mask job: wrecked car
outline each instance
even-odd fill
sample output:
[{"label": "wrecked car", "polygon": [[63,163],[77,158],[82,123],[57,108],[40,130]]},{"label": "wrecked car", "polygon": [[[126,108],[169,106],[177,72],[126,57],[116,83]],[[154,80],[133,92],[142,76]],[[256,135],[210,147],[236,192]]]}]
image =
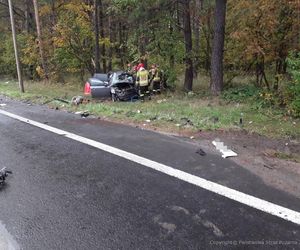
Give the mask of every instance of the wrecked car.
[{"label": "wrecked car", "polygon": [[109,82],[111,87],[111,95],[112,101],[132,101],[136,99],[138,99],[138,93],[135,87],[133,76],[125,72],[116,72],[111,75]]},{"label": "wrecked car", "polygon": [[101,98],[110,97],[110,87],[108,81],[108,75],[106,74],[94,74],[94,76],[88,79],[86,83],[85,84],[84,91],[84,95],[86,96],[90,96],[94,98]]},{"label": "wrecked car", "polygon": [[94,98],[111,98],[112,101],[132,101],[138,99],[138,93],[135,87],[134,80],[133,76],[123,71],[112,72],[114,73],[102,74],[94,74],[93,78],[89,78],[85,85],[85,95],[88,95]]}]

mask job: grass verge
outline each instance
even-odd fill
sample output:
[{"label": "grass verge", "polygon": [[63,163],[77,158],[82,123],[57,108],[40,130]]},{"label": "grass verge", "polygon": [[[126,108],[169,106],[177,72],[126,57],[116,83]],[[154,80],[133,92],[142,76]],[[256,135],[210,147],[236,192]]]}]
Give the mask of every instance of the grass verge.
[{"label": "grass verge", "polygon": [[[300,139],[300,121],[286,116],[279,112],[270,108],[255,109],[255,103],[239,103],[233,102],[229,103],[220,98],[214,98],[203,94],[187,95],[179,92],[173,93],[167,93],[154,97],[151,101],[128,103],[123,102],[117,103],[113,103],[109,101],[101,101],[93,100],[87,104],[83,104],[77,107],[54,100],[54,98],[58,98],[69,100],[76,95],[81,95],[83,87],[78,85],[70,85],[46,84],[30,82],[25,82],[25,87],[26,93],[20,93],[16,81],[0,80],[0,93],[14,99],[33,102],[39,104],[44,104],[73,111],[86,110],[95,115],[99,116],[112,120],[139,124],[143,126],[147,126],[168,132],[192,132],[219,130],[239,130],[243,129],[273,138],[283,138]],[[242,118],[242,124],[239,123]]]}]

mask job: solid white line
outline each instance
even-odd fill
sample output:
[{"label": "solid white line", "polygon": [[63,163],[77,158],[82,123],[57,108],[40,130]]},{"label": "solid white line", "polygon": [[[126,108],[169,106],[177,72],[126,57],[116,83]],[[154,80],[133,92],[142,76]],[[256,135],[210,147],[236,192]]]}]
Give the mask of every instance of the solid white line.
[{"label": "solid white line", "polygon": [[207,190],[251,207],[294,223],[300,225],[300,212],[295,211],[255,197],[238,191],[221,185],[202,178],[168,166],[148,159],[125,151],[99,142],[59,129],[19,116],[0,109],[0,114],[7,116],[20,121],[37,127],[74,140],[91,146],[104,151],[126,159],[139,164],[169,175]]}]

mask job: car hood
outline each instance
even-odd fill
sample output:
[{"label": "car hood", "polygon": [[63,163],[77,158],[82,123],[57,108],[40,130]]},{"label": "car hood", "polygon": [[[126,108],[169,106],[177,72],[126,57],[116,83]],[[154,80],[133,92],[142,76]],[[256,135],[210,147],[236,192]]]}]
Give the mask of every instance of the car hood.
[{"label": "car hood", "polygon": [[128,82],[124,81],[126,82],[123,81],[121,82],[114,82],[111,86],[111,87],[122,88],[127,88],[132,86],[132,83]]}]

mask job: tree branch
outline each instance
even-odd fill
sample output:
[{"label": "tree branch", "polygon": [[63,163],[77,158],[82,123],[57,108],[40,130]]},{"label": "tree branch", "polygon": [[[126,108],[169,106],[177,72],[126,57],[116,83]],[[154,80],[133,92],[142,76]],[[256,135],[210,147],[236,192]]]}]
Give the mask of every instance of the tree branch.
[{"label": "tree branch", "polygon": [[[15,7],[13,7],[13,10],[14,14],[15,14],[20,17],[23,18],[25,18],[25,16],[23,12],[24,11],[19,8]],[[0,0],[0,6],[3,6],[7,8],[8,10],[8,3],[4,0]]]}]

